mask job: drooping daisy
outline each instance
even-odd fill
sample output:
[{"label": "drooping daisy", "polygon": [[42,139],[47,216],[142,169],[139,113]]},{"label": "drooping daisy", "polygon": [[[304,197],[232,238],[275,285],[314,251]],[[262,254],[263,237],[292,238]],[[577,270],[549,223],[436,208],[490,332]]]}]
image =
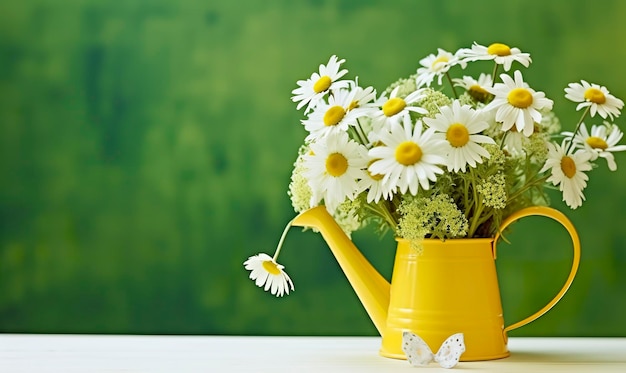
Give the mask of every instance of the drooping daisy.
[{"label": "drooping daisy", "polygon": [[509,76],[505,74],[499,75],[504,83],[496,83],[493,88],[487,90],[496,97],[483,109],[487,111],[492,110],[496,110],[496,122],[503,122],[502,130],[507,131],[515,125],[518,132],[521,132],[528,137],[534,132],[534,122],[541,122],[542,115],[539,110],[546,109],[550,110],[553,104],[552,100],[546,98],[544,92],[537,92],[530,88],[523,80],[521,72],[517,70],[514,73],[514,80]]},{"label": "drooping daisy", "polygon": [[423,93],[423,89],[418,89],[403,98],[398,96],[399,86],[392,90],[388,99],[383,96],[377,101],[380,105],[378,110],[372,114],[372,119],[376,130],[393,123],[398,123],[402,122],[403,118],[411,112],[414,112],[420,114],[428,114],[427,110],[418,106],[413,106],[418,102],[425,97]]},{"label": "drooping daisy", "polygon": [[457,56],[464,62],[483,60],[494,60],[496,64],[503,65],[505,71],[509,71],[514,60],[520,63],[527,68],[532,61],[529,53],[523,53],[517,48],[512,48],[505,44],[499,43],[494,43],[486,47],[475,42],[470,49],[462,49],[457,52]]},{"label": "drooping daisy", "polygon": [[[617,168],[612,152],[625,151],[626,145],[617,145],[623,136],[623,132],[616,125],[605,122],[605,125],[592,125],[590,134],[583,122],[578,132],[574,137],[573,141],[576,146],[587,150],[592,153],[591,161],[595,161],[598,157],[605,158],[608,166],[611,171],[615,171]],[[573,133],[571,132],[563,132],[563,135],[572,137]]]},{"label": "drooping daisy", "polygon": [[285,294],[289,294],[289,290],[294,290],[293,282],[286,272],[283,271],[284,267],[276,262],[275,259],[264,253],[262,253],[249,257],[244,263],[245,269],[251,271],[249,278],[256,282],[256,286],[263,287],[265,291],[270,291],[272,295],[276,295],[277,297],[281,297]]},{"label": "drooping daisy", "polygon": [[455,55],[440,48],[438,48],[438,54],[432,54],[420,60],[421,67],[417,69],[417,73],[416,84],[418,88],[425,86],[431,87],[430,86],[434,78],[438,76],[438,84],[441,85],[443,76],[449,71],[450,67],[460,63],[465,67],[465,63],[460,61]]},{"label": "drooping daisy", "polygon": [[592,156],[591,152],[583,150],[570,151],[566,153],[566,147],[565,143],[561,145],[549,142],[548,145],[548,157],[544,167],[539,171],[542,173],[550,169],[552,174],[546,181],[559,186],[559,190],[563,193],[563,201],[573,209],[581,206],[584,199],[583,189],[586,187],[588,178],[585,172],[591,170],[592,166],[589,161]]},{"label": "drooping daisy", "polygon": [[367,110],[363,108],[353,107],[355,98],[356,90],[339,89],[333,92],[333,95],[329,96],[328,103],[321,101],[318,105],[306,120],[302,120],[302,123],[309,134],[306,138],[307,141],[314,141],[328,135],[328,134],[346,132],[349,126],[355,126],[357,123],[357,119],[368,114]]},{"label": "drooping daisy", "polygon": [[311,144],[311,153],[304,156],[304,164],[306,168],[305,175],[309,181],[313,194],[310,206],[316,206],[323,200],[328,210],[332,212],[341,203],[347,198],[353,200],[358,190],[358,181],[366,176],[364,170],[368,161],[366,148],[350,139],[346,133],[333,133]]},{"label": "drooping daisy", "polygon": [[298,88],[292,91],[293,96],[292,99],[293,102],[298,102],[297,110],[308,104],[305,114],[311,109],[315,107],[321,99],[331,91],[340,88],[344,88],[348,85],[346,81],[337,81],[349,71],[345,70],[339,70],[341,65],[346,59],[338,60],[337,56],[334,55],[330,57],[329,62],[325,65],[321,64],[319,67],[319,73],[314,72],[309,79],[297,81]]},{"label": "drooping daisy", "polygon": [[441,141],[433,139],[434,129],[430,128],[424,131],[421,119],[414,125],[408,115],[404,117],[403,124],[394,123],[379,133],[381,144],[369,150],[369,156],[377,160],[367,168],[370,173],[376,175],[384,175],[382,182],[394,190],[398,189],[402,193],[406,193],[408,189],[412,195],[416,195],[420,186],[426,190],[430,187],[429,182],[437,179],[437,174],[442,174],[443,170],[438,166],[446,163],[445,159],[440,153]]},{"label": "drooping daisy", "polygon": [[492,95],[486,89],[492,88],[493,84],[491,76],[487,74],[481,73],[477,80],[470,76],[465,76],[461,79],[457,78],[453,79],[454,85],[464,88],[472,98],[479,102],[485,103]]},{"label": "drooping daisy", "polygon": [[442,144],[447,160],[447,164],[448,170],[456,172],[460,170],[465,172],[468,164],[475,169],[477,163],[482,163],[482,157],[489,158],[490,156],[489,152],[479,144],[495,144],[495,142],[491,137],[479,134],[490,126],[484,118],[482,112],[474,110],[468,105],[461,106],[460,101],[456,100],[449,106],[441,107],[440,113],[433,118],[423,118],[424,122],[431,128],[437,132],[433,135],[433,139],[442,140]]},{"label": "drooping daisy", "polygon": [[576,108],[577,111],[588,106],[592,117],[597,113],[603,118],[609,117],[612,119],[619,116],[624,104],[623,101],[610,94],[608,90],[604,86],[600,86],[596,84],[591,84],[584,80],[581,80],[581,83],[570,83],[565,90],[566,94],[565,97],[571,101],[580,103]]}]

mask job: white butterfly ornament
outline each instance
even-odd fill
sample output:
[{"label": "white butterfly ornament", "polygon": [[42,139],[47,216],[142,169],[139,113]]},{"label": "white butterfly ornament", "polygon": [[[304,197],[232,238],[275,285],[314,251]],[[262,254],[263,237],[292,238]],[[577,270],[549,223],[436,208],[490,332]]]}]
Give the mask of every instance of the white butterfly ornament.
[{"label": "white butterfly ornament", "polygon": [[417,335],[408,331],[404,331],[402,348],[410,364],[414,366],[424,366],[435,360],[442,368],[453,368],[459,361],[460,357],[465,351],[464,337],[463,333],[457,333],[447,338],[442,345],[436,354],[433,354],[431,350],[424,340]]}]

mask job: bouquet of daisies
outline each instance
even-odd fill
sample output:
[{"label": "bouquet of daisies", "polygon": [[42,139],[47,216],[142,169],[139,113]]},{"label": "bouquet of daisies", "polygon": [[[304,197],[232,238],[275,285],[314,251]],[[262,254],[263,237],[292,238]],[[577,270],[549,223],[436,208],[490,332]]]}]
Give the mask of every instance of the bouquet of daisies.
[{"label": "bouquet of daisies", "polygon": [[[298,81],[292,99],[304,113],[302,124],[307,133],[294,165],[288,192],[296,213],[323,204],[347,234],[366,226],[372,226],[381,231],[391,230],[395,236],[417,242],[425,238],[459,238],[492,237],[498,232],[501,220],[527,206],[550,204],[545,188],[558,187],[566,204],[574,209],[582,205],[589,172],[602,157],[612,171],[617,169],[613,153],[626,150],[626,145],[617,145],[624,133],[613,123],[623,107],[623,101],[613,96],[605,87],[582,80],[568,85],[564,97],[578,104],[575,108],[583,113],[571,132],[561,132],[560,122],[553,111],[553,101],[527,83],[521,71],[513,69],[514,64],[529,68],[531,56],[499,42],[486,46],[475,43],[469,48],[461,48],[453,54],[442,49],[422,59],[416,74],[398,80],[379,93],[372,87],[362,87],[357,79],[344,79],[348,71],[341,67],[346,61],[333,56],[307,79]],[[256,284],[277,295],[289,292],[293,285],[276,260],[283,239],[273,258],[263,253],[249,258],[245,264]],[[475,77],[461,74],[468,65],[478,61],[494,61],[490,71]]]}]

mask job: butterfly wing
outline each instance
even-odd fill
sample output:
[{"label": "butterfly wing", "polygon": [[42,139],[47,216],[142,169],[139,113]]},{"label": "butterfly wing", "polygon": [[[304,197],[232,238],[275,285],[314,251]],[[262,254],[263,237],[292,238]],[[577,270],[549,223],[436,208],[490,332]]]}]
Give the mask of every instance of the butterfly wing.
[{"label": "butterfly wing", "polygon": [[402,350],[403,350],[410,364],[414,366],[419,366],[426,365],[433,361],[434,356],[431,350],[424,340],[418,336],[408,331],[403,331],[403,337]]},{"label": "butterfly wing", "polygon": [[463,333],[456,333],[445,340],[441,347],[435,355],[434,358],[443,368],[451,368],[455,366],[459,361],[460,357],[465,351],[464,337]]}]

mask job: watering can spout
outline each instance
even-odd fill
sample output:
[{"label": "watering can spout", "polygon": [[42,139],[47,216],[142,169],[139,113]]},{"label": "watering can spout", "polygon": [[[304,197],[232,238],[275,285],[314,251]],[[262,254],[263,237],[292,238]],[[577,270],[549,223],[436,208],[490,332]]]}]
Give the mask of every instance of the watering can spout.
[{"label": "watering can spout", "polygon": [[303,212],[292,220],[292,225],[318,229],[325,240],[378,331],[382,336],[385,329],[390,298],[390,284],[369,262],[356,247],[351,240],[343,231],[328,212],[325,206],[318,206]]}]

